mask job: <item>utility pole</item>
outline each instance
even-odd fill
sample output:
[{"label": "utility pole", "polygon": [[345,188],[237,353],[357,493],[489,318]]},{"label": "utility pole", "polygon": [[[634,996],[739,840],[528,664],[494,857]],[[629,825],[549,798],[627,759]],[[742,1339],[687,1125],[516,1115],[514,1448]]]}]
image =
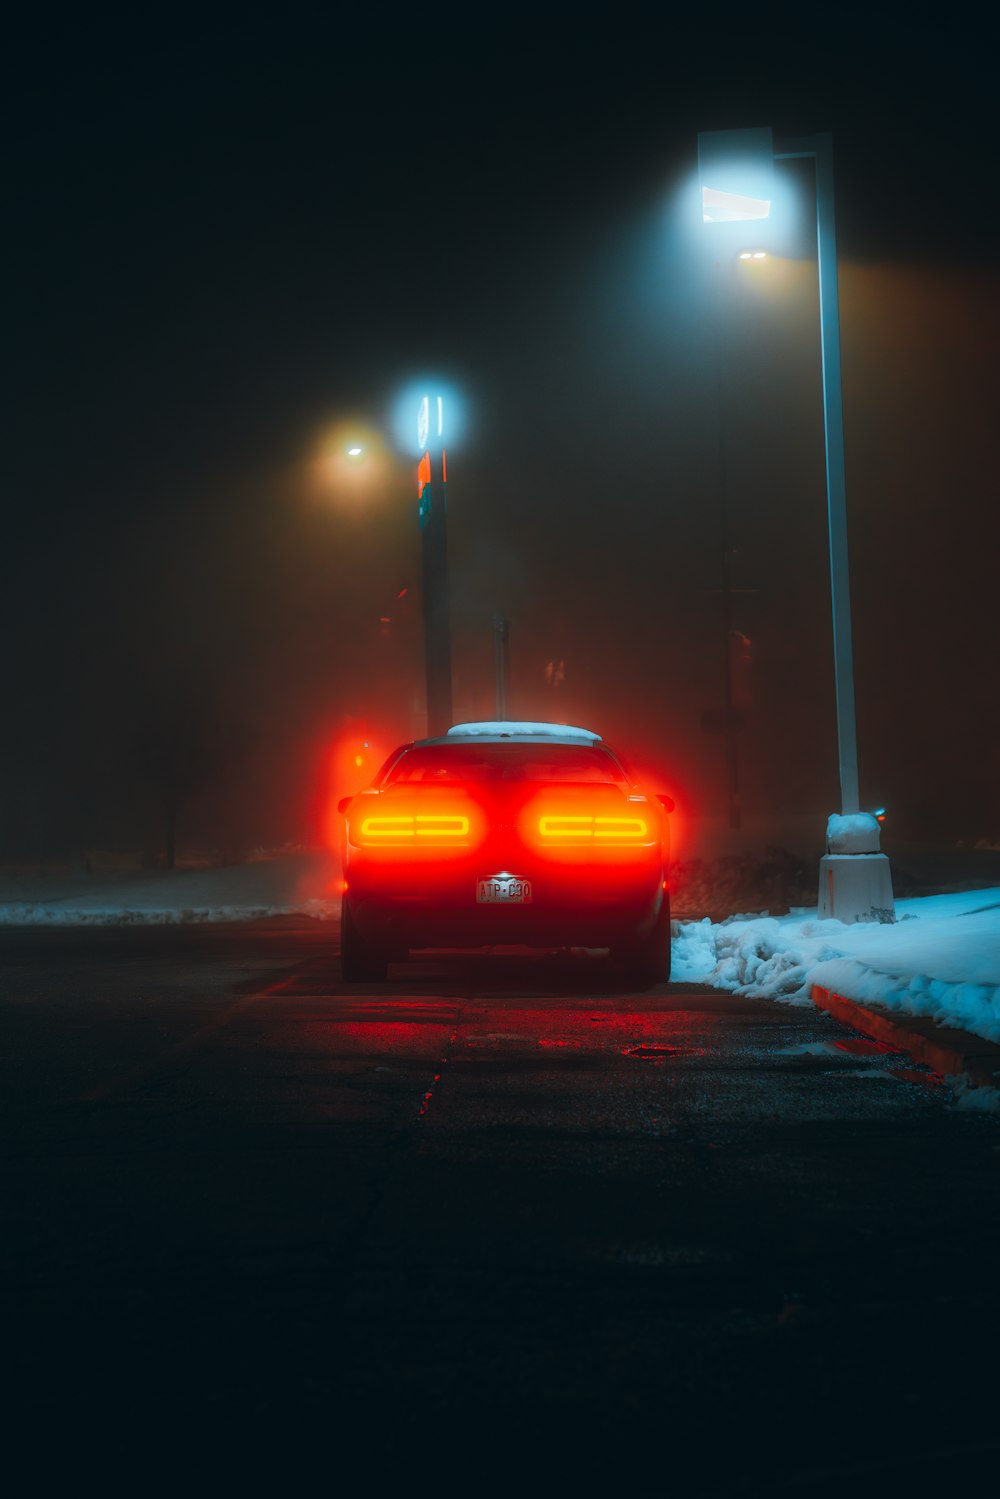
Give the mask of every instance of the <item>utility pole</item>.
[{"label": "utility pole", "polygon": [[743,717],[734,703],[732,659],[734,629],[732,563],[733,551],[730,533],[727,410],[728,386],[724,353],[725,294],[727,289],[723,281],[723,267],[716,266],[716,344],[718,395],[718,452],[719,588],[722,616],[724,657],[722,730],[724,739],[727,783],[728,824],[731,829],[740,829],[742,821],[742,802],[740,785],[738,735]]},{"label": "utility pole", "polygon": [[816,220],[825,449],[839,767],[842,814],[856,814],[860,805],[847,528],[844,426],[841,363],[839,301],[834,201],[832,137],[828,132],[786,143],[783,149],[775,152],[775,160],[812,158],[815,164]]},{"label": "utility pole", "polygon": [[418,471],[418,513],[421,536],[423,601],[426,673],[427,731],[429,737],[442,737],[452,725],[451,636],[447,541],[446,455],[443,444],[443,398],[423,396],[418,413],[418,439],[422,454]]},{"label": "utility pole", "polygon": [[496,702],[496,720],[501,721],[507,720],[507,694],[509,659],[509,620],[496,614],[493,619],[494,631]]}]

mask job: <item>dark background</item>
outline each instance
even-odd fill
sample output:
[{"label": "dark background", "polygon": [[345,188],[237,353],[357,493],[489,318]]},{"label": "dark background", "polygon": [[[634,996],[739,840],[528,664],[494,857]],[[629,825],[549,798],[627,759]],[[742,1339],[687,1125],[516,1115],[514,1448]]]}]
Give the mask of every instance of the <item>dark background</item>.
[{"label": "dark background", "polygon": [[[713,292],[712,255],[678,232],[678,195],[694,173],[697,130],[771,124],[777,136],[834,131],[862,804],[887,804],[898,837],[950,841],[1000,836],[997,782],[995,382],[997,291],[986,102],[993,92],[985,40],[955,12],[932,29],[843,7],[821,22],[788,12],[601,8],[585,17],[507,8],[480,15],[391,6],[356,17],[285,7],[270,14],[125,12],[21,23],[6,45],[4,512],[2,595],[6,665],[0,859],[63,857],[102,847],[162,855],[171,818],[182,843],[240,850],[318,836],[333,745],[354,735],[388,743],[423,732],[418,538],[412,463],[391,447],[397,392],[428,371],[462,391],[467,430],[448,455],[457,718],[493,716],[492,614],[511,618],[512,714],[588,723],[658,772],[695,828],[725,820],[724,750],[700,717],[722,701],[724,635],[720,602],[720,415],[723,411],[736,624],[752,641],[749,720],[739,742],[747,823],[767,831],[838,808],[815,266],[802,258]],[[385,448],[349,478],[317,462],[353,423]]]}]

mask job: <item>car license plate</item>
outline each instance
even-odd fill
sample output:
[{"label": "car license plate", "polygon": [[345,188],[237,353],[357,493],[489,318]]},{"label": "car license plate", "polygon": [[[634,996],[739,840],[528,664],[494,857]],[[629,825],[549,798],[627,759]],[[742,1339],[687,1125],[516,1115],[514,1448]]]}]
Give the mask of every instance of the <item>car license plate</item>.
[{"label": "car license plate", "polygon": [[530,903],[532,899],[532,882],[509,875],[500,875],[477,880],[477,903],[517,904]]}]

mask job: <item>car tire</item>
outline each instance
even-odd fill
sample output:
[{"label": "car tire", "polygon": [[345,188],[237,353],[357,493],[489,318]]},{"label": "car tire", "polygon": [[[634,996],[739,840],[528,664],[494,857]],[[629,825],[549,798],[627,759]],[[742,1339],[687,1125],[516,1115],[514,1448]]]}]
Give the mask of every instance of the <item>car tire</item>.
[{"label": "car tire", "polygon": [[630,980],[638,986],[647,987],[669,981],[671,968],[671,925],[669,897],[665,894],[652,929],[642,937],[617,950],[615,954],[621,961]]},{"label": "car tire", "polygon": [[341,973],[344,980],[352,982],[375,982],[384,981],[387,975],[388,960],[385,951],[377,945],[366,941],[359,932],[348,901],[345,897],[342,902],[341,923]]}]

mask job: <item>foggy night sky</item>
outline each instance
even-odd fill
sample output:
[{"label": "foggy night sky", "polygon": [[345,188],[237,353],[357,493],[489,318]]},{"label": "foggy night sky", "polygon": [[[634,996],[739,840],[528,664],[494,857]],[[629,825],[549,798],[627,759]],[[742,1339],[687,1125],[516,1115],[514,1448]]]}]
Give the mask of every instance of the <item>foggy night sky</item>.
[{"label": "foggy night sky", "polygon": [[[553,11],[370,9],[357,18],[285,7],[268,15],[169,12],[26,22],[7,41],[3,602],[7,673],[0,859],[161,845],[164,800],[176,800],[181,841],[232,848],[313,836],[331,740],[350,723],[391,742],[422,732],[419,548],[412,466],[388,449],[394,397],[419,374],[440,372],[464,392],[468,431],[448,452],[456,718],[493,716],[492,614],[511,618],[512,714],[583,722],[662,771],[665,785],[705,817],[724,816],[723,746],[699,727],[702,711],[721,704],[723,644],[719,594],[719,419],[723,401],[737,624],[753,641],[753,709],[739,748],[748,816],[825,815],[838,804],[815,264],[784,261],[728,290],[721,384],[709,289],[712,254],[676,237],[676,194],[695,171],[697,130],[771,123],[777,137],[834,131],[859,756],[863,805],[888,804],[901,836],[1000,837],[997,773],[996,223],[986,106],[994,90],[986,45],[958,11],[931,31],[843,6],[828,23],[714,7],[679,20],[662,7],[600,8],[583,21]],[[386,452],[346,482],[316,469],[331,433],[351,425],[385,437]],[[565,686],[546,686],[548,661],[566,661]]]}]

